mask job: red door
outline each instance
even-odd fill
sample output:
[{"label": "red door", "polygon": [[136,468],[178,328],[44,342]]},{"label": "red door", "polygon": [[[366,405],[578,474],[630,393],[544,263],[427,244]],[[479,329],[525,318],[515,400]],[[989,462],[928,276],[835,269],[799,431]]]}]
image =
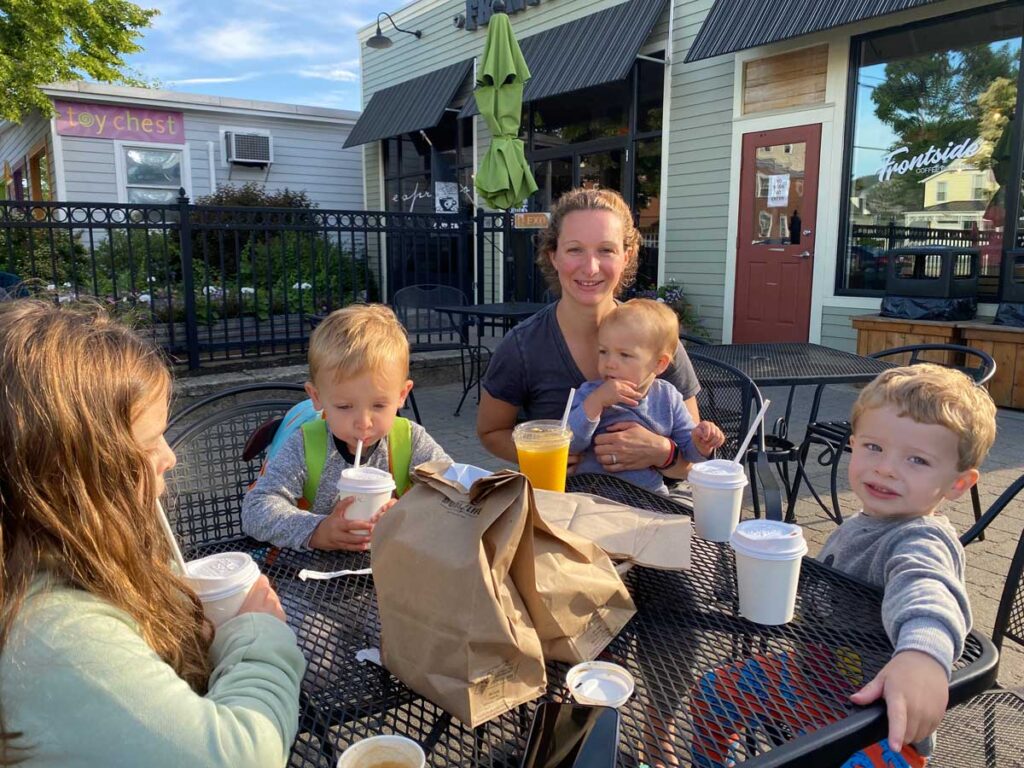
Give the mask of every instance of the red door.
[{"label": "red door", "polygon": [[743,135],[733,336],[734,343],[769,342],[803,342],[808,340],[814,251],[821,126],[816,124]]}]

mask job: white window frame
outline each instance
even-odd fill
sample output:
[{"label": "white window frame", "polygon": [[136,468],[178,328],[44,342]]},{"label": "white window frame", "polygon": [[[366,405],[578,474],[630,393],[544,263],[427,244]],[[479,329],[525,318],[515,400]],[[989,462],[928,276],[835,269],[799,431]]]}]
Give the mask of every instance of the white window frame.
[{"label": "white window frame", "polygon": [[227,159],[226,142],[226,133],[248,134],[264,136],[272,138],[272,134],[270,129],[253,127],[231,126],[218,126],[219,140],[219,145],[220,167],[224,168],[228,168],[230,164]]},{"label": "white window frame", "polygon": [[[188,144],[175,144],[160,142],[143,142],[114,140],[114,144],[118,202],[124,204],[128,204],[127,193],[128,184],[127,179],[126,149],[155,149],[169,151],[178,151],[182,152],[181,165],[181,185],[185,190],[186,196],[191,197],[192,192],[191,165],[190,153]],[[135,187],[143,187],[147,185],[129,185]],[[150,187],[163,189],[165,187]]]},{"label": "white window frame", "polygon": [[939,203],[946,202],[948,195],[948,182],[940,180],[936,182],[936,202]]}]

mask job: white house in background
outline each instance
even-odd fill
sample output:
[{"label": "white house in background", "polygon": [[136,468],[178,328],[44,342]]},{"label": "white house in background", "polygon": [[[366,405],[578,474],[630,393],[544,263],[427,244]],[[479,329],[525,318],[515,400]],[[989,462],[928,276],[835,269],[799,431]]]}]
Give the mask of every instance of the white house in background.
[{"label": "white house in background", "polygon": [[95,203],[172,202],[182,186],[191,199],[209,194],[221,186],[257,182],[271,191],[286,188],[304,192],[323,209],[364,210],[363,164],[362,149],[342,147],[360,113],[353,111],[81,82],[44,86],[58,113],[53,119],[32,113],[20,125],[0,121],[0,159],[3,169],[2,189],[8,199],[79,201]]}]

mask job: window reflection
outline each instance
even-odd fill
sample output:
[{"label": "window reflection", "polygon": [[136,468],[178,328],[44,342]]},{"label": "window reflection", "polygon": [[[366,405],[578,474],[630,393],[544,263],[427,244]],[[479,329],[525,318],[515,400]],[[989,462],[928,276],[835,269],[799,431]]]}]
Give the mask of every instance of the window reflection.
[{"label": "window reflection", "polygon": [[630,102],[629,81],[625,80],[537,101],[533,110],[533,147],[536,150],[567,145],[607,137],[628,135],[629,126],[627,108]]},{"label": "window reflection", "polygon": [[855,292],[884,290],[886,254],[891,249],[910,245],[969,246],[980,249],[980,296],[995,297],[1006,223],[1005,194],[1012,158],[1011,145],[1024,12],[1019,5],[866,38],[859,45],[850,178],[848,184],[847,241],[840,255],[840,288]]}]

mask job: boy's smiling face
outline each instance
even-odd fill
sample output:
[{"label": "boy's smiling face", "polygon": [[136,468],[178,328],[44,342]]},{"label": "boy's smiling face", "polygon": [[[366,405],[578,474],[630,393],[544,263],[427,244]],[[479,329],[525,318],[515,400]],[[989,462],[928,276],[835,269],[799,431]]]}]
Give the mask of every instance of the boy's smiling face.
[{"label": "boy's smiling face", "polygon": [[865,515],[884,517],[918,517],[932,514],[944,499],[954,500],[968,490],[978,479],[978,470],[958,470],[958,437],[953,431],[941,425],[921,423],[901,414],[895,406],[887,406],[868,409],[860,416],[855,433],[850,438],[852,453],[849,469],[850,487],[862,502]]},{"label": "boy's smiling face", "polygon": [[318,410],[323,410],[328,427],[333,435],[344,442],[351,452],[355,452],[358,441],[362,440],[365,449],[376,443],[390,431],[398,410],[404,403],[414,383],[406,377],[396,364],[392,369],[375,372],[367,371],[352,377],[335,379],[325,375],[320,377],[326,381],[306,383],[306,390]]}]

